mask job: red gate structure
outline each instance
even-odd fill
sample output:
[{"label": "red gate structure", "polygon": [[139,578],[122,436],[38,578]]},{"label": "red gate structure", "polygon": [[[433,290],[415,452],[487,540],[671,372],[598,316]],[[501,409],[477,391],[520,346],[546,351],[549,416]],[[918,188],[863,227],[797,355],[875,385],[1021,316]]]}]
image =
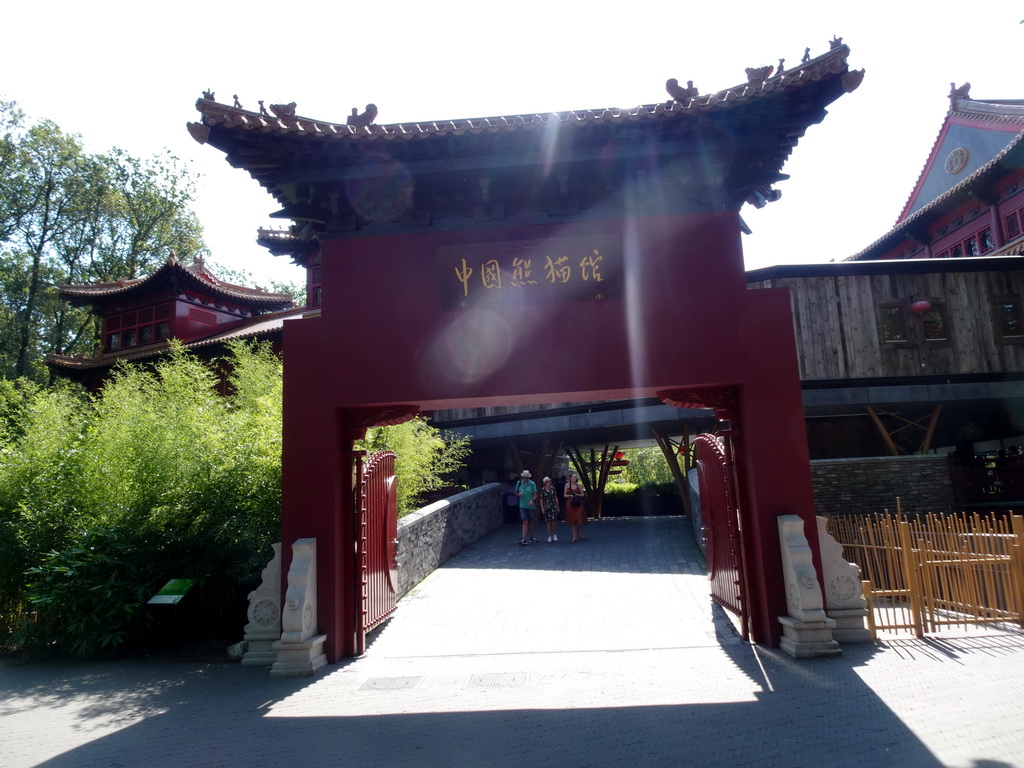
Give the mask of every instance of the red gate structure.
[{"label": "red gate structure", "polygon": [[[356,653],[362,597],[357,575],[356,444],[367,428],[442,409],[652,398],[728,410],[748,575],[741,604],[753,642],[778,645],[787,604],[777,519],[794,513],[805,520],[820,577],[812,485],[790,296],[783,288],[748,290],[743,261],[741,206],[776,201],[784,163],[808,127],[821,122],[830,103],[859,86],[863,73],[847,68],[848,48],[837,39],[826,52],[766,79],[758,76],[711,95],[672,88],[672,100],[625,109],[601,109],[412,123],[375,124],[376,112],[339,124],[298,116],[294,104],[279,104],[266,115],[202,98],[196,104],[203,121],[188,126],[193,137],[224,152],[231,166],[250,173],[283,207],[272,215],[295,223],[272,247],[310,268],[310,313],[282,324],[285,353],[282,473],[282,541],[317,538],[317,622],[330,663]],[[683,312],[701,322],[678,324]]]},{"label": "red gate structure", "polygon": [[366,634],[387,619],[395,611],[397,600],[397,495],[394,452],[382,451],[372,455],[362,469],[359,490],[357,582],[361,586],[359,605],[357,651],[361,655],[365,650]]},{"label": "red gate structure", "polygon": [[731,440],[728,434],[700,434],[694,440],[699,483],[701,509],[706,541],[706,555],[713,601],[740,616],[743,640],[748,639],[748,617],[745,608],[746,595],[738,498],[736,490]]}]

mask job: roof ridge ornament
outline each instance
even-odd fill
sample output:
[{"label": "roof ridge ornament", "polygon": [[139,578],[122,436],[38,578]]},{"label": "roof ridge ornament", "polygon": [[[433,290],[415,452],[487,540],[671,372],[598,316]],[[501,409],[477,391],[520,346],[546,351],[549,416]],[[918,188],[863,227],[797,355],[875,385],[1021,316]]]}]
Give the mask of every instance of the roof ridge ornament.
[{"label": "roof ridge ornament", "polygon": [[690,99],[695,98],[699,95],[699,91],[693,84],[693,80],[688,80],[685,88],[680,86],[677,79],[671,78],[666,83],[666,90],[674,101],[684,104],[688,103]]},{"label": "roof ridge ornament", "polygon": [[950,100],[950,109],[953,110],[956,108],[956,102],[960,100],[965,100],[970,98],[970,94],[969,94],[971,86],[970,82],[965,82],[961,87],[956,87],[955,82],[951,82],[948,96]]},{"label": "roof ridge ornament", "polygon": [[372,125],[378,113],[378,108],[374,103],[368,103],[363,113],[359,114],[357,107],[353,107],[350,114],[346,120],[346,124],[353,127],[364,127]]},{"label": "roof ridge ornament", "polygon": [[283,120],[286,119],[294,119],[296,114],[296,109],[297,105],[294,101],[287,104],[270,104],[270,110],[274,115]]},{"label": "roof ridge ornament", "polygon": [[768,65],[761,67],[751,68],[749,67],[745,69],[748,84],[755,86],[762,85],[771,75],[774,70],[774,65]]}]

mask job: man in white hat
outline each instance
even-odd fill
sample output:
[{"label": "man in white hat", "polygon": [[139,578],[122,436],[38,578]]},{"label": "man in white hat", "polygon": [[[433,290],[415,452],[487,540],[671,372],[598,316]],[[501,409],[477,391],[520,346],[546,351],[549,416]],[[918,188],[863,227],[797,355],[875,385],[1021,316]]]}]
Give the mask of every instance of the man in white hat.
[{"label": "man in white hat", "polygon": [[531,473],[524,469],[516,486],[516,494],[519,500],[519,508],[522,525],[522,536],[519,546],[526,546],[528,542],[537,543],[535,536],[536,516],[537,512],[536,503],[538,491],[536,483],[531,480]]}]

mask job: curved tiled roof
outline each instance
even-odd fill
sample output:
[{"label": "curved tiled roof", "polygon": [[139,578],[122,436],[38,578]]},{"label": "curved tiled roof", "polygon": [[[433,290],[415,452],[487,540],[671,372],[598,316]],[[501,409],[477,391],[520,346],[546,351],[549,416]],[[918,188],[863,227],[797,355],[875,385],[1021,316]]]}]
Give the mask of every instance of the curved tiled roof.
[{"label": "curved tiled roof", "polygon": [[[574,111],[423,122],[359,126],[322,121],[300,116],[282,117],[249,111],[203,98],[196,101],[196,108],[203,116],[203,126],[191,124],[190,129],[197,140],[204,141],[202,127],[220,125],[226,128],[279,135],[292,134],[308,138],[350,142],[407,141],[452,135],[522,131],[553,123],[575,125],[594,123],[620,123],[676,119],[728,108],[733,105],[763,98],[771,94],[797,88],[810,81],[817,81],[828,75],[845,72],[848,46],[840,45],[826,53],[758,83],[740,84],[715,93],[695,96],[684,103],[673,101],[630,108],[603,108]],[[853,80],[847,90],[854,90],[863,74],[862,70],[850,73]]]},{"label": "curved tiled roof", "polygon": [[201,260],[190,266],[183,265],[173,254],[162,267],[145,277],[84,285],[59,285],[59,297],[77,306],[99,304],[109,300],[148,290],[160,282],[175,277],[180,288],[190,287],[238,304],[263,311],[283,309],[293,304],[289,294],[270,293],[259,288],[252,288],[220,281],[208,271]]},{"label": "curved tiled roof", "polygon": [[[456,186],[471,183],[471,173],[503,175],[510,188],[516,186],[510,175],[539,165],[539,155],[526,146],[539,143],[557,127],[559,162],[573,163],[584,206],[591,204],[587,172],[600,169],[598,155],[609,145],[628,153],[626,147],[635,146],[634,131],[641,131],[673,153],[697,152],[712,145],[724,160],[723,174],[707,184],[719,184],[720,194],[742,202],[752,191],[770,194],[770,185],[786,177],[779,172],[808,126],[820,122],[829,103],[860,85],[864,72],[847,70],[848,47],[835,40],[829,52],[764,79],[749,69],[746,82],[720,91],[629,108],[618,107],[391,124],[348,125],[295,115],[295,104],[271,106],[275,114],[259,113],[201,98],[195,103],[202,121],[187,124],[192,137],[224,152],[231,166],[247,171],[284,206],[274,217],[314,223],[313,235],[360,231],[364,222],[398,222],[405,213],[414,217],[395,226],[419,226]],[[387,179],[395,161],[416,177],[415,188],[423,194],[417,201],[399,201],[369,214],[343,190],[351,172],[356,179]],[[621,136],[622,146],[610,143]]]},{"label": "curved tiled roof", "polygon": [[[1024,153],[1024,130],[1022,130],[991,160],[941,195],[899,222],[890,230],[857,254],[848,257],[843,261],[852,261],[869,258],[869,254],[905,235],[917,223],[964,195],[977,183],[995,172],[1010,155],[1019,155]],[[998,252],[1005,255],[1005,251]]]}]

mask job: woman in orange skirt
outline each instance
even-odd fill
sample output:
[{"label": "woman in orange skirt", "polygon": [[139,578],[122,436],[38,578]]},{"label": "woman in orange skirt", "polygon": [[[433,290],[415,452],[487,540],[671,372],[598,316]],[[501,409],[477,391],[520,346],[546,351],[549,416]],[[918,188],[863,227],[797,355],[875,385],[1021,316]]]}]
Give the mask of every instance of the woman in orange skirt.
[{"label": "woman in orange skirt", "polygon": [[585,492],[578,482],[578,477],[576,473],[571,473],[564,492],[566,515],[566,522],[570,525],[572,533],[572,542],[582,541],[584,537],[581,532],[581,526],[587,522],[587,516],[583,502]]}]

